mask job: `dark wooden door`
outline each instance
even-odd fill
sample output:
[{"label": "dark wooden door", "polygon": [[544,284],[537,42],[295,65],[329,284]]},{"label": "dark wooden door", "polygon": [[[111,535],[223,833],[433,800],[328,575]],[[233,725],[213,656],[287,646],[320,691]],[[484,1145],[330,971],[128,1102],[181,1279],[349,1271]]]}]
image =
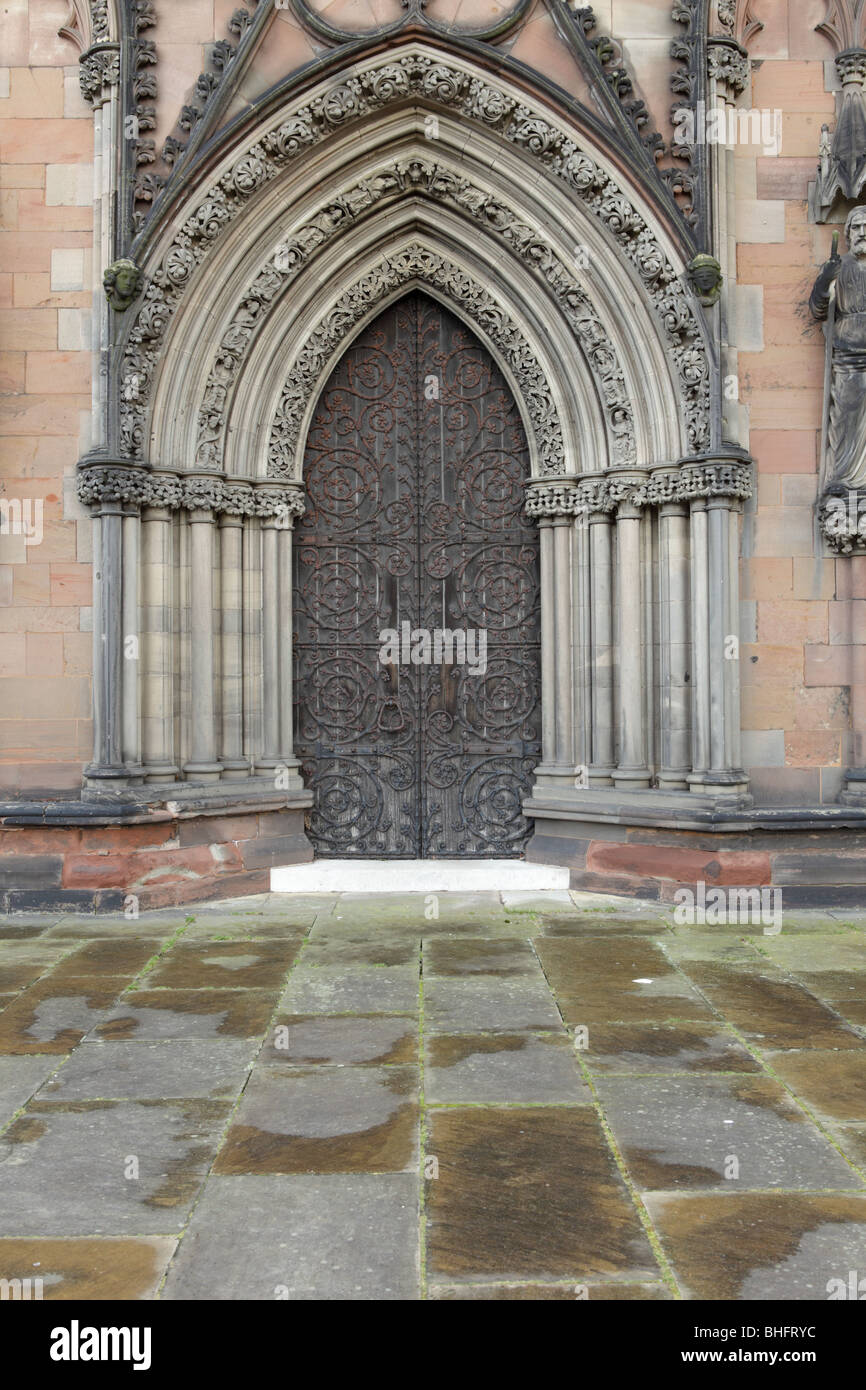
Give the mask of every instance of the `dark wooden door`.
[{"label": "dark wooden door", "polygon": [[537,530],[523,515],[523,487],[530,471],[526,439],[515,403],[498,367],[465,325],[433,299],[415,291],[387,309],[351,344],[322,393],[309,434],[304,464],[308,508],[295,533],[295,747],[315,799],[309,831],[319,856],[414,857],[520,856],[530,829],[519,808],[540,753],[539,608]]}]

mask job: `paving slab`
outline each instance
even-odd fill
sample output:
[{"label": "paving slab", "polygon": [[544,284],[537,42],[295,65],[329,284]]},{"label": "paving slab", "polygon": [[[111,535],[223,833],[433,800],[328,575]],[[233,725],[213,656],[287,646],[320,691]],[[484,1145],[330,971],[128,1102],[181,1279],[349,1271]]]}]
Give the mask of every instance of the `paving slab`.
[{"label": "paving slab", "polygon": [[151,914],[143,913],[136,919],[98,914],[93,917],[77,915],[67,915],[45,930],[41,939],[47,941],[89,942],[93,940],[126,939],[132,934],[146,936],[151,939],[164,941],[175,935],[183,926],[183,919],[162,920]]},{"label": "paving slab", "polygon": [[301,1014],[386,1013],[405,1013],[415,1011],[419,1008],[420,964],[415,962],[409,965],[381,966],[320,965],[308,966],[302,963],[294,972],[280,1001],[280,1011]]},{"label": "paving slab", "polygon": [[58,967],[58,963],[71,948],[65,944],[48,942],[41,939],[35,941],[7,942],[0,951],[0,993],[17,993]]},{"label": "paving slab", "polygon": [[806,1051],[771,1053],[764,1054],[766,1062],[817,1116],[837,1121],[861,1122],[866,1120],[866,1043],[860,1051]]},{"label": "paving slab", "polygon": [[767,1048],[859,1048],[863,1041],[830,1007],[819,1000],[801,985],[765,964],[756,970],[746,966],[699,962],[684,962],[681,967],[720,1012],[748,1038]]},{"label": "paving slab", "polygon": [[649,1022],[629,1024],[591,1023],[580,1039],[579,1058],[592,1073],[606,1073],[733,1072],[759,1072],[761,1066],[731,1031],[716,1023],[681,1023],[668,1025]]},{"label": "paving slab", "polygon": [[103,980],[64,981],[54,986],[50,979],[33,984],[0,1013],[0,1054],[50,1053],[59,1055],[71,1051],[94,1026],[105,1019],[120,990]]},{"label": "paving slab", "polygon": [[144,1099],[234,1098],[245,1084],[258,1044],[256,1039],[241,1040],[186,1038],[159,1042],[95,1042],[76,1051],[39,1094],[38,1100]]},{"label": "paving slab", "polygon": [[33,1055],[29,1056],[0,1056],[0,1127],[6,1124],[13,1114],[28,1101],[57,1068],[59,1060],[54,1056]]},{"label": "paving slab", "polygon": [[601,1106],[636,1186],[642,1190],[715,1189],[843,1189],[863,1187],[862,1181],[831,1144],[811,1123],[780,1084],[767,1077],[717,1075],[693,1077],[596,1077],[596,1084]]},{"label": "paving slab", "polygon": [[246,1038],[261,1037],[267,1029],[276,1001],[276,991],[254,990],[208,990],[133,989],[122,994],[104,1021],[98,1024],[83,1041],[158,1040],[192,1038]]},{"label": "paving slab", "polygon": [[418,1069],[410,1066],[322,1068],[278,1068],[259,1066],[255,1072],[236,1111],[213,1171],[222,1175],[296,1173],[400,1172],[418,1167],[417,1097]]},{"label": "paving slab", "polygon": [[684,1019],[697,1020],[712,1017],[712,1011],[693,985],[673,968],[658,945],[642,938],[624,936],[609,940],[591,939],[575,940],[540,938],[535,941],[536,950],[565,1021],[576,1026],[594,1022]]},{"label": "paving slab", "polygon": [[445,1103],[592,1103],[593,1096],[577,1069],[570,1039],[559,1035],[502,1034],[436,1035],[428,1039],[426,1050],[425,1081],[425,1098],[428,1104]]},{"label": "paving slab", "polygon": [[300,951],[300,940],[256,942],[177,942],[142,980],[143,987],[190,988],[275,988],[280,986]]},{"label": "paving slab", "polygon": [[319,1300],[374,1301],[410,1300],[419,1298],[418,1177],[408,1174],[333,1174],[285,1177],[211,1177],[166,1280],[161,1298],[172,1300]]},{"label": "paving slab", "polygon": [[427,1154],[437,1157],[439,1177],[426,1183],[427,1248],[430,1277],[437,1282],[510,1282],[572,1279],[582,1283],[603,1276],[626,1274],[637,1280],[660,1277],[651,1247],[606,1143],[597,1114],[589,1107],[557,1108],[517,1107],[437,1110],[430,1115]]},{"label": "paving slab", "polygon": [[850,1270],[863,1270],[863,1252],[866,1247],[866,1197],[837,1197],[797,1194],[730,1194],[725,1196],[649,1195],[644,1199],[684,1295],[694,1299],[746,1301],[809,1301],[829,1299],[831,1279],[848,1280]]},{"label": "paving slab", "polygon": [[405,936],[387,933],[381,935],[357,936],[351,938],[314,932],[305,946],[301,959],[304,966],[323,965],[358,965],[381,966],[411,965],[417,967],[420,957],[420,940],[415,936]]},{"label": "paving slab", "polygon": [[154,1298],[177,1245],[177,1240],[165,1237],[144,1237],[136,1239],[105,1238],[94,1240],[77,1238],[24,1240],[0,1238],[0,1279],[41,1279],[40,1293],[43,1301],[87,1300],[148,1300]]},{"label": "paving slab", "polygon": [[131,980],[142,971],[148,961],[159,953],[163,945],[159,938],[131,937],[127,939],[114,939],[91,941],[72,949],[52,971],[51,977],[54,982],[69,978],[96,978],[107,977]]},{"label": "paving slab", "polygon": [[261,1061],[269,1065],[284,1064],[354,1065],[411,1063],[418,1060],[418,1019],[412,1016],[364,1015],[343,1016],[279,1014],[269,1031],[261,1055]]},{"label": "paving slab", "polygon": [[65,1106],[35,1102],[0,1137],[0,1230],[7,1237],[146,1234],[174,1234],[182,1228],[210,1165],[230,1109],[229,1103],[199,1100],[164,1104],[102,1101]]},{"label": "paving slab", "polygon": [[674,1293],[664,1284],[591,1283],[578,1284],[570,1282],[566,1284],[546,1284],[542,1283],[459,1285],[436,1284],[428,1287],[427,1296],[431,1301],[573,1301],[671,1301]]},{"label": "paving slab", "polygon": [[424,979],[424,1032],[453,1033],[472,1031],[563,1031],[562,1019],[543,978],[481,975],[470,978],[435,976]]},{"label": "paving slab", "polygon": [[437,976],[472,977],[480,974],[505,978],[509,977],[532,976],[543,981],[543,973],[529,941],[520,939],[487,937],[483,938],[440,938],[424,943],[424,976]]}]

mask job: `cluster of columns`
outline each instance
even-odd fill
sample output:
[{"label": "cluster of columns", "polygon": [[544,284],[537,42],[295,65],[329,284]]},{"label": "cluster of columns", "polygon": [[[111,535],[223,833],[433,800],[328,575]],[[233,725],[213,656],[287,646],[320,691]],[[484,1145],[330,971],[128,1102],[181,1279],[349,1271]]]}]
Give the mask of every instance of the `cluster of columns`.
[{"label": "cluster of columns", "polygon": [[710,796],[744,796],[748,783],[740,764],[738,597],[739,512],[750,487],[748,464],[742,460],[686,460],[680,467],[618,473],[529,485],[526,509],[540,527],[542,634],[542,761],[536,772],[535,798],[572,798],[575,790],[692,792]]},{"label": "cluster of columns", "polygon": [[84,460],[79,473],[79,496],[91,506],[94,524],[94,757],[84,776],[88,789],[183,782],[205,784],[262,777],[288,791],[302,789],[292,734],[292,525],[304,509],[300,488],[265,482],[249,483],[200,474],[175,475],[102,460]]}]

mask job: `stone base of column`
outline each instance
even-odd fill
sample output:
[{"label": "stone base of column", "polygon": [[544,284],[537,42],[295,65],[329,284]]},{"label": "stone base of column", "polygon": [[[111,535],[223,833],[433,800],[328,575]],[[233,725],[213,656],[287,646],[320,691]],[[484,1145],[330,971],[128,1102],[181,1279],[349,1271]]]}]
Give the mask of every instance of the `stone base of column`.
[{"label": "stone base of column", "polygon": [[711,770],[689,774],[686,779],[692,794],[704,796],[733,796],[749,798],[749,777],[743,769],[734,769],[725,771],[715,771]]},{"label": "stone base of column", "polygon": [[849,769],[845,775],[844,788],[839,797],[840,804],[854,806],[866,806],[866,769]]},{"label": "stone base of column", "polygon": [[146,766],[144,780],[146,784],[153,784],[172,783],[178,780],[180,773],[180,766],[169,763],[153,763]]},{"label": "stone base of column", "polygon": [[196,782],[215,782],[220,780],[222,772],[222,764],[215,762],[191,762],[184,764],[183,770],[186,777],[190,780]]},{"label": "stone base of column", "polygon": [[252,768],[249,760],[223,758],[221,763],[222,769],[222,780],[236,781],[249,779],[252,773]]},{"label": "stone base of column", "polygon": [[635,788],[633,784],[626,787],[591,787],[567,791],[561,787],[553,796],[547,787],[534,787],[531,796],[523,802],[524,815],[541,819],[577,819],[585,821],[655,825],[667,825],[680,829],[699,829],[709,824],[722,823],[727,813],[743,813],[753,806],[752,796],[733,793],[729,787],[717,794],[707,788],[702,796],[693,791],[673,791]]},{"label": "stone base of column", "polygon": [[144,769],[140,767],[90,765],[84,769],[83,776],[84,786],[96,788],[105,787],[132,787],[142,782]]},{"label": "stone base of column", "polygon": [[617,789],[622,788],[628,790],[649,789],[651,784],[651,776],[648,768],[614,768],[613,773],[613,783]]}]

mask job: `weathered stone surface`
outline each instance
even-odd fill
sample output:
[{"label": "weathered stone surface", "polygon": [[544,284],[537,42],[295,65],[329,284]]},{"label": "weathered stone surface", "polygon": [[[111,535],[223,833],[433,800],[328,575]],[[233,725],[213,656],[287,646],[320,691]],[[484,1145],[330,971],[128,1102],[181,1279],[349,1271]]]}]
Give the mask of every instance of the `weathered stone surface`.
[{"label": "weathered stone surface", "polygon": [[829,1142],[807,1120],[800,1109],[780,1084],[766,1077],[705,1075],[698,1077],[596,1077],[601,1105],[636,1185],[642,1189],[716,1188],[720,1190],[766,1189],[780,1187],[799,1189],[856,1188],[864,1185]]},{"label": "weathered stone surface", "polygon": [[418,1055],[418,1021],[413,1017],[365,1015],[341,1016],[280,1014],[266,1036],[260,1060],[270,1065],[282,1062],[293,1064],[353,1065],[374,1063],[389,1064],[416,1062]]},{"label": "weathered stone surface", "polygon": [[0,1056],[0,1126],[4,1125],[18,1109],[26,1103],[58,1066],[57,1058],[34,1055],[30,1056]]},{"label": "weathered stone surface", "polygon": [[479,975],[472,978],[434,977],[425,980],[424,997],[425,1031],[452,1033],[471,1031],[562,1030],[562,1021],[544,980],[530,977],[502,978],[498,976]]},{"label": "weathered stone surface", "polygon": [[[210,1164],[230,1107],[226,1102],[194,1101],[170,1104],[101,1101],[67,1106],[35,1103],[0,1136],[0,1229],[8,1236],[126,1234],[170,1234],[181,1229]],[[125,1176],[135,1171],[132,1160],[137,1163],[138,1178]]]},{"label": "weathered stone surface", "polygon": [[631,1024],[592,1023],[578,1055],[591,1072],[608,1073],[726,1072],[753,1072],[761,1070],[759,1065],[730,1031],[714,1023],[683,1023],[669,1025],[653,1023]]},{"label": "weathered stone surface", "polygon": [[521,940],[488,938],[433,939],[425,945],[424,960],[425,976],[445,976],[470,977],[480,974],[503,977],[542,976],[539,963],[529,943]]},{"label": "weathered stone surface", "polygon": [[766,1054],[767,1063],[808,1107],[819,1116],[837,1121],[862,1122],[866,1119],[866,1042],[861,1049],[835,1052],[821,1051],[806,1051]]},{"label": "weathered stone surface", "polygon": [[285,1177],[211,1177],[168,1276],[162,1298],[188,1300],[404,1300],[420,1298],[418,1259],[418,1179],[412,1174],[333,1174]]},{"label": "weathered stone surface", "polygon": [[827,1300],[829,1281],[834,1278],[848,1279],[849,1270],[862,1268],[862,1253],[866,1236],[866,1197],[834,1197],[799,1194],[732,1194],[723,1196],[651,1195],[644,1200],[686,1296],[696,1299],[751,1301]]},{"label": "weathered stone surface", "polygon": [[768,966],[759,974],[746,966],[685,962],[682,967],[716,1007],[749,1038],[768,1048],[854,1048],[860,1046],[860,1038],[827,1007],[800,985],[777,974]]},{"label": "weathered stone surface", "polygon": [[428,1041],[425,1071],[425,1097],[428,1103],[592,1103],[592,1094],[579,1073],[570,1041],[561,1035],[502,1034],[435,1035]]},{"label": "weathered stone surface", "polygon": [[287,1069],[260,1067],[248,1085],[213,1170],[222,1175],[236,1174],[398,1172],[417,1166],[418,1142],[415,1095],[418,1071],[410,1066],[386,1067]]},{"label": "weathered stone surface", "polygon": [[177,943],[141,981],[146,987],[187,988],[278,988],[299,952],[301,945],[293,940],[284,942]]},{"label": "weathered stone surface", "polygon": [[432,1114],[426,1153],[438,1159],[439,1177],[427,1183],[428,1263],[433,1279],[500,1282],[571,1279],[581,1282],[603,1275],[628,1274],[637,1279],[659,1277],[656,1261],[603,1136],[597,1116],[588,1108],[520,1108],[508,1109],[453,1109]]},{"label": "weathered stone surface", "polygon": [[70,1051],[90,1029],[103,1020],[115,1000],[117,989],[106,989],[104,980],[66,981],[54,986],[50,979],[31,986],[0,1014],[0,1054],[47,1053],[61,1054]]},{"label": "weathered stone surface", "polygon": [[307,966],[302,963],[294,972],[280,1001],[281,1011],[304,1014],[377,1013],[405,1013],[415,1011],[419,1008],[419,965],[371,967],[342,965]]},{"label": "weathered stone surface", "polygon": [[42,1298],[46,1301],[73,1300],[136,1300],[153,1299],[177,1245],[177,1240],[163,1237],[144,1237],[136,1239],[0,1239],[0,1278],[42,1279]]},{"label": "weathered stone surface", "polygon": [[621,937],[614,940],[556,940],[541,938],[536,941],[536,949],[563,1016],[568,1024],[582,1025],[596,1021],[697,1020],[711,1017],[711,1010],[687,980],[672,967],[656,944],[633,937]]},{"label": "weathered stone surface", "polygon": [[55,1077],[40,1093],[39,1100],[142,1099],[232,1098],[239,1093],[247,1077],[258,1044],[256,1040],[186,1038],[159,1042],[95,1042],[77,1050]]},{"label": "weathered stone surface", "polygon": [[68,954],[52,973],[52,979],[117,977],[124,980],[133,978],[141,971],[149,960],[160,951],[160,942],[158,938],[137,938],[118,940],[103,940],[82,945]]},{"label": "weathered stone surface", "polygon": [[432,1301],[570,1301],[669,1301],[674,1296],[664,1284],[602,1283],[569,1283],[565,1284],[533,1283],[455,1285],[435,1284],[428,1287],[427,1297]]},{"label": "weathered stone surface", "polygon": [[50,971],[60,969],[58,963],[67,948],[57,943],[52,945],[44,941],[32,942],[7,942],[0,954],[0,993],[14,993],[25,988]]},{"label": "weathered stone surface", "polygon": [[125,992],[106,1018],[84,1041],[159,1040],[189,1038],[228,1038],[259,1037],[266,1031],[274,1006],[274,993],[262,990],[166,990],[141,990]]}]

